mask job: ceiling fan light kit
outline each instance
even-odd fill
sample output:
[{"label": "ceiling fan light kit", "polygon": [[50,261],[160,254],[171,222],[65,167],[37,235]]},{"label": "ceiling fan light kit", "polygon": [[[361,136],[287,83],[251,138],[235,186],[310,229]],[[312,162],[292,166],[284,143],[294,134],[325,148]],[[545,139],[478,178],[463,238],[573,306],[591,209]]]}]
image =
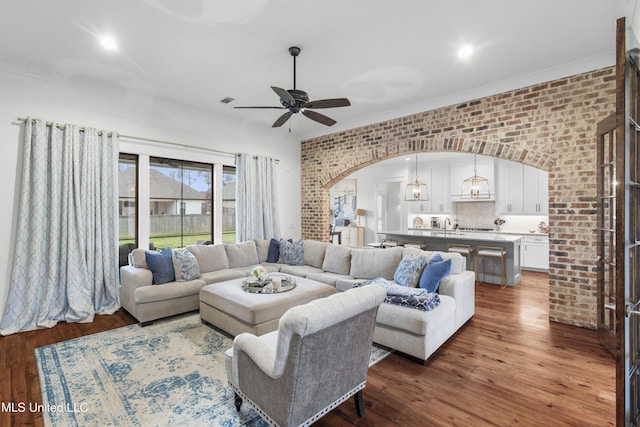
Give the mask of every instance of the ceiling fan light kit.
[{"label": "ceiling fan light kit", "polygon": [[294,114],[301,113],[306,117],[319,123],[329,126],[331,126],[337,122],[333,119],[320,113],[310,110],[315,109],[332,108],[350,106],[350,101],[346,98],[335,98],[310,101],[307,92],[300,90],[296,88],[296,59],[302,50],[298,47],[293,46],[289,48],[289,52],[293,59],[293,89],[286,90],[272,85],[271,88],[280,98],[281,107],[277,106],[263,106],[233,107],[239,109],[284,109],[289,110],[283,114],[273,123],[272,127],[281,127]]}]

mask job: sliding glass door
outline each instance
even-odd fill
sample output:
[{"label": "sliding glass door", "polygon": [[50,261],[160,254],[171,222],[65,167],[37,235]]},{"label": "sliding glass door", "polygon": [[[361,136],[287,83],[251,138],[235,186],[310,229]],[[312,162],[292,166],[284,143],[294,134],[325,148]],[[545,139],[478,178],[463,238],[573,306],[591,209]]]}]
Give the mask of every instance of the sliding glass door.
[{"label": "sliding glass door", "polygon": [[178,248],[193,244],[212,242],[213,218],[212,212],[213,204],[213,166],[209,164],[151,157],[150,162],[150,195],[149,199],[150,207],[149,236],[155,247],[159,249],[166,247]]}]

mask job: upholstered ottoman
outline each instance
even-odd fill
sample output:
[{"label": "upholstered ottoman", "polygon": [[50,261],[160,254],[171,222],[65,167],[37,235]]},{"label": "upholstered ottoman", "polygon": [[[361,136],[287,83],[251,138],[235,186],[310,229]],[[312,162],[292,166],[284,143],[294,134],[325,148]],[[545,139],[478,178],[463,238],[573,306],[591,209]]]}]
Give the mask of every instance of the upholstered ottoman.
[{"label": "upholstered ottoman", "polygon": [[203,287],[200,291],[200,315],[203,322],[208,323],[234,336],[244,332],[248,332],[258,336],[277,330],[280,317],[289,309],[295,306],[307,303],[313,300],[331,295],[336,292],[334,287],[313,280],[296,277],[297,286],[293,290],[275,294],[259,294],[249,293],[242,290],[242,283],[244,279],[237,279],[211,284]]}]

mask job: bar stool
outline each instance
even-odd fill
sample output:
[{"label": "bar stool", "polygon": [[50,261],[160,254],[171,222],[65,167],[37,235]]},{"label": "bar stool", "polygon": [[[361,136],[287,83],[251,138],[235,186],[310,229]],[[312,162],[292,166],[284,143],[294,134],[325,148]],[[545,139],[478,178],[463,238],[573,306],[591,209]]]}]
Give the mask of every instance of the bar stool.
[{"label": "bar stool", "polygon": [[[480,283],[479,279],[479,275],[480,265],[482,265],[482,276],[484,280],[485,274],[485,264],[486,258],[500,259],[501,272],[500,273],[502,290],[506,287],[506,253],[505,249],[501,247],[489,246],[477,246],[477,254],[476,261],[478,269],[476,277],[477,277],[477,282]],[[497,273],[489,273],[495,275]]]},{"label": "bar stool", "polygon": [[424,250],[426,250],[428,246],[419,241],[406,241],[401,245],[407,248],[416,248]]},{"label": "bar stool", "polygon": [[464,244],[449,243],[447,246],[447,251],[450,252],[458,253],[467,258],[467,270],[475,271],[475,265],[474,263],[475,259],[473,255],[474,249],[470,245]]},{"label": "bar stool", "polygon": [[387,239],[383,239],[381,243],[381,248],[396,247],[398,246],[398,242],[397,240]]}]

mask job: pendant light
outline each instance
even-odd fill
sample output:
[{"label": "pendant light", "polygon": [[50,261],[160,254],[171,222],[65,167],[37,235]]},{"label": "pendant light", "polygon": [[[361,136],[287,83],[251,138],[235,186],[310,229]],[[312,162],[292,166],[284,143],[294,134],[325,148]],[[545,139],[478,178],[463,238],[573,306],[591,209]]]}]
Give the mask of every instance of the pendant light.
[{"label": "pendant light", "polygon": [[471,178],[464,179],[460,196],[461,199],[490,199],[490,192],[488,179],[477,176],[477,171],[476,156],[474,153],[474,174]]},{"label": "pendant light", "polygon": [[407,184],[405,194],[405,201],[428,201],[429,197],[427,188],[426,184],[418,180],[418,156],[416,153],[416,165],[415,172],[416,176],[414,181]]}]

